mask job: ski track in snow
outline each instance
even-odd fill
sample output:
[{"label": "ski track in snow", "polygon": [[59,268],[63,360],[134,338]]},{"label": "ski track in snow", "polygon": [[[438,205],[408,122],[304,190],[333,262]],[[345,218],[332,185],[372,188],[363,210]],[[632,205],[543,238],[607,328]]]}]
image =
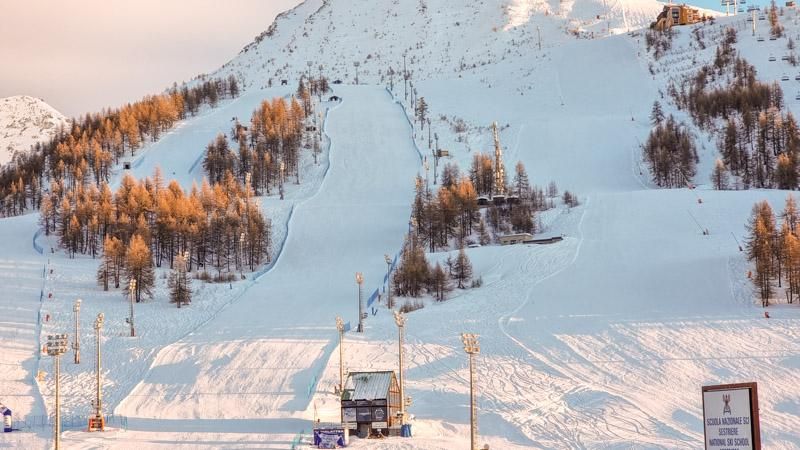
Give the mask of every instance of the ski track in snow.
[{"label": "ski track in snow", "polygon": [[[715,192],[702,185],[695,189],[652,190],[636,154],[649,129],[647,114],[660,86],[685,69],[690,35],[682,28],[654,80],[648,73],[649,57],[635,35],[588,41],[559,40],[545,27],[546,48],[459,72],[459,78],[414,82],[431,106],[431,117],[462,117],[472,128],[457,139],[448,120],[432,120],[433,127],[463,170],[470,164],[470,150],[490,151],[490,138],[475,129],[495,121],[512,126],[500,135],[504,146],[513,142],[505,164],[524,161],[535,184],[544,186],[550,179],[580,195],[581,207],[542,212],[546,235],[565,234],[564,241],[549,246],[491,246],[466,250],[484,283],[480,289],[456,290],[445,303],[428,302],[425,308],[408,315],[406,351],[406,394],[412,397],[414,440],[354,441],[352,448],[459,449],[468,443],[468,373],[459,333],[479,333],[483,352],[476,359],[480,438],[495,448],[626,448],[671,449],[698,448],[702,443],[700,385],[754,380],[759,382],[764,448],[793,449],[800,445],[800,398],[795,379],[800,363],[800,315],[794,306],[775,306],[768,322],[753,305],[752,287],[744,275],[749,267],[730,235],[745,236],[744,225],[753,202],[766,198],[780,211],[785,191]],[[316,418],[338,421],[338,351],[333,319],[338,314],[355,324],[355,270],[366,273],[365,294],[380,285],[385,270],[381,255],[398,248],[408,214],[421,142],[409,143],[410,123],[379,87],[341,87],[343,106],[332,114],[330,171],[313,194],[301,185],[294,199],[300,199],[285,227],[285,246],[270,272],[248,287],[231,292],[204,286],[203,299],[222,297],[228,307],[203,311],[200,300],[194,306],[209,319],[193,333],[164,334],[153,350],[123,344],[125,305],[116,294],[89,299],[87,314],[102,308],[118,322],[109,324],[108,353],[124,355],[107,383],[118,412],[132,416],[129,429],[97,436],[70,430],[65,436],[67,447],[284,447]],[[228,108],[189,121],[147,149],[134,173],[148,175],[155,160],[177,170],[185,187],[197,178],[197,171],[186,171],[218,129],[228,127]],[[345,366],[349,370],[396,368],[396,327],[386,308],[379,306],[363,334],[347,333]],[[22,309],[9,326],[0,320],[0,336],[16,350],[0,362],[23,367],[10,380],[0,380],[0,391],[32,388],[32,312]],[[55,261],[56,273],[49,280],[67,304],[56,310],[46,333],[61,329],[69,320],[69,300],[91,284],[90,260]],[[566,20],[589,9],[576,1],[557,5],[519,0],[509,16],[491,15],[490,20],[522,30],[540,24],[535,8],[551,8]],[[38,267],[27,240],[8,250],[7,266],[34,297]],[[786,42],[760,43],[740,33],[739,47],[766,79],[778,79],[786,67],[766,64],[765,48],[777,53]],[[530,36],[499,34],[467,62],[490,58],[496,43],[513,38],[533,49]],[[27,235],[34,218],[26,217],[0,222],[9,236]],[[70,367],[65,392],[84,392],[91,377]],[[145,318],[155,328],[169,328],[172,310],[153,308]],[[625,2],[611,5],[624,13],[621,27],[648,15]],[[315,1],[301,6],[335,22],[331,4]],[[235,107],[248,113],[264,93],[248,91]],[[225,71],[241,70],[264,49],[259,46]],[[34,393],[26,392],[22,411],[42,411]],[[376,75],[368,66],[386,63],[375,53],[362,69],[364,80]],[[264,83],[265,66],[247,71],[249,83]],[[79,412],[86,400],[72,395],[64,399],[68,409]],[[295,27],[278,28],[277,37],[305,30],[298,18]],[[714,153],[701,151],[700,182]],[[167,152],[177,139],[189,154],[173,155]],[[22,434],[17,447],[44,447],[41,441],[25,442]],[[400,18],[417,5],[395,4]],[[713,47],[697,54],[701,62],[713,58]],[[347,12],[349,22],[375,11]],[[304,70],[305,56],[298,50],[286,58],[299,59]],[[280,209],[271,199],[264,199],[265,210]],[[45,383],[42,390],[46,405],[53,396]],[[338,58],[349,48],[339,45],[331,51]],[[340,65],[330,70],[344,78],[349,74]],[[470,41],[445,56],[465,53]],[[145,370],[126,359],[149,361]],[[431,61],[423,46],[418,61]],[[434,253],[430,259],[442,261],[447,253]],[[466,19],[455,14],[440,22]],[[400,45],[389,52],[396,62]]]}]

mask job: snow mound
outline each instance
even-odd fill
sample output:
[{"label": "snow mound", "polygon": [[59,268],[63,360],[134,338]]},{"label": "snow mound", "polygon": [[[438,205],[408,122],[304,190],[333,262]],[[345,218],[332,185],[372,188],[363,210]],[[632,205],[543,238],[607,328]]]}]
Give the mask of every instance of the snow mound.
[{"label": "snow mound", "polygon": [[57,110],[42,100],[29,96],[13,96],[0,99],[0,164],[5,164],[11,160],[15,152],[24,152],[29,150],[31,146],[38,142],[47,140],[53,136],[60,126],[67,124],[67,119]]}]

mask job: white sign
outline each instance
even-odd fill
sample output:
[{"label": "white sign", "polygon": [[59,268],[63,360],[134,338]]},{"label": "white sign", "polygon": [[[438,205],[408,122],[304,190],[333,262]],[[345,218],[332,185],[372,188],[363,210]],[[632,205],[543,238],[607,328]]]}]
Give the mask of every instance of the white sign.
[{"label": "white sign", "polygon": [[388,428],[388,423],[386,422],[372,422],[370,426],[374,429],[384,428]]},{"label": "white sign", "polygon": [[746,388],[734,388],[736,389],[710,390],[703,392],[703,400],[705,435],[705,448],[716,450],[751,450],[755,448],[752,433],[753,428],[751,411],[750,389]]}]

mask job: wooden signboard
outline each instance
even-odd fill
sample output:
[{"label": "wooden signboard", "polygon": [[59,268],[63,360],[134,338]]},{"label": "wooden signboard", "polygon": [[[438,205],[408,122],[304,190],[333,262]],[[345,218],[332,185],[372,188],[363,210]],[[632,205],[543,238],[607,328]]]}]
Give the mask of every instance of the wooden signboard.
[{"label": "wooden signboard", "polygon": [[757,382],[747,383],[707,386],[702,387],[703,406],[704,442],[706,450],[761,450]]}]

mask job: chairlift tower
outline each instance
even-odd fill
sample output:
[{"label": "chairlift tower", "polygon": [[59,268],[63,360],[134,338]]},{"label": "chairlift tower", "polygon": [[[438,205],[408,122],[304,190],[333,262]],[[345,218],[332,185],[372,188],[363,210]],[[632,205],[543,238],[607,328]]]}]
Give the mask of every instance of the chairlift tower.
[{"label": "chairlift tower", "polygon": [[497,127],[497,122],[493,122],[493,135],[495,150],[494,184],[493,192],[493,196],[502,196],[506,194],[505,185],[505,180],[504,165],[502,155],[502,150],[499,139]]}]

